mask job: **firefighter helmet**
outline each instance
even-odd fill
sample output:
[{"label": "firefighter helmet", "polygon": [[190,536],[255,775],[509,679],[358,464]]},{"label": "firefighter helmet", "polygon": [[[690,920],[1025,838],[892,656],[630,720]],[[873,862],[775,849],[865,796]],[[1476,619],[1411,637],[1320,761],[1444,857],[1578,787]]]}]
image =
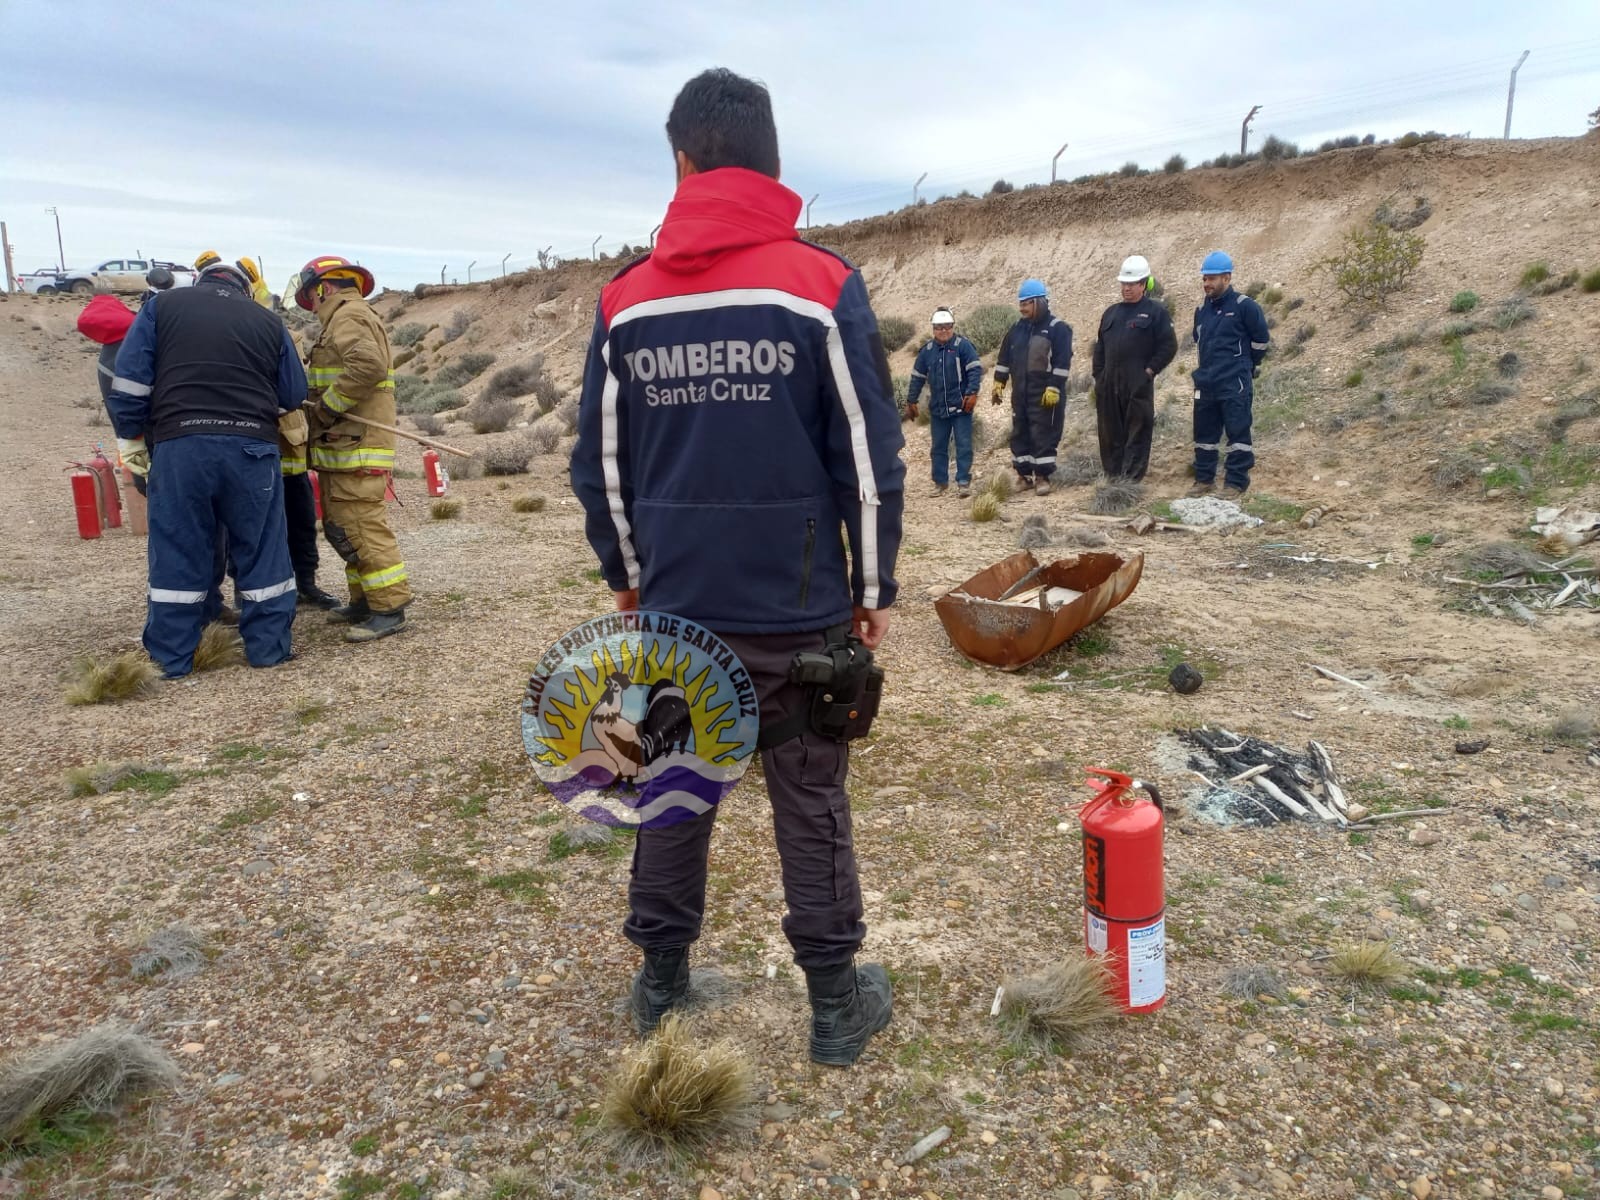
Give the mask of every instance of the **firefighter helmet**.
[{"label": "firefighter helmet", "polygon": [[202,271],[221,262],[221,256],[214,250],[205,250],[194,259],[194,267],[196,271]]},{"label": "firefighter helmet", "polygon": [[315,284],[326,278],[341,278],[353,280],[358,284],[363,297],[370,295],[375,287],[375,279],[369,270],[342,257],[334,255],[317,256],[309,261],[299,274],[295,294],[295,301],[298,306],[308,311],[312,309],[311,290]]}]

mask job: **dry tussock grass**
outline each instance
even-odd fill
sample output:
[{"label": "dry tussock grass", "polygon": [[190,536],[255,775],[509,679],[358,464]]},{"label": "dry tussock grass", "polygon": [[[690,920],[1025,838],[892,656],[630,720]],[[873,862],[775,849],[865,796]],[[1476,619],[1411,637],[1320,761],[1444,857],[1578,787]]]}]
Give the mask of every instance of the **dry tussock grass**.
[{"label": "dry tussock grass", "polygon": [[142,696],[153,688],[159,676],[159,670],[143,652],[129,651],[102,662],[87,653],[76,659],[67,674],[64,698],[69,705],[78,706],[121,701]]},{"label": "dry tussock grass", "polygon": [[1037,975],[1005,980],[1001,1014],[1007,1018],[1012,1037],[1021,1043],[1068,1051],[1084,1035],[1096,1027],[1119,1019],[1121,1013],[1111,995],[1112,977],[1102,957],[1068,958]]},{"label": "dry tussock grass", "polygon": [[1407,969],[1388,941],[1364,941],[1345,944],[1336,950],[1330,962],[1334,973],[1352,983],[1365,986],[1381,986],[1407,976]]},{"label": "dry tussock grass", "polygon": [[987,492],[974,497],[971,508],[971,520],[980,523],[994,520],[1000,514],[1001,500],[991,492]]},{"label": "dry tussock grass", "polygon": [[198,672],[207,671],[240,664],[244,661],[244,649],[242,639],[235,629],[216,622],[204,629],[193,659],[193,671]]},{"label": "dry tussock grass", "polygon": [[134,1030],[106,1023],[64,1044],[51,1045],[18,1057],[0,1067],[0,1147],[19,1140],[31,1125],[64,1114],[109,1114],[131,1098],[176,1084],[180,1073],[164,1051]]},{"label": "dry tussock grass", "polygon": [[655,1035],[630,1052],[610,1080],[601,1105],[600,1136],[618,1157],[634,1165],[655,1161],[680,1161],[701,1153],[721,1138],[744,1134],[753,1128],[756,1096],[752,1066],[730,1041],[703,1043],[696,1038],[691,1023],[676,1012],[664,1018]]}]

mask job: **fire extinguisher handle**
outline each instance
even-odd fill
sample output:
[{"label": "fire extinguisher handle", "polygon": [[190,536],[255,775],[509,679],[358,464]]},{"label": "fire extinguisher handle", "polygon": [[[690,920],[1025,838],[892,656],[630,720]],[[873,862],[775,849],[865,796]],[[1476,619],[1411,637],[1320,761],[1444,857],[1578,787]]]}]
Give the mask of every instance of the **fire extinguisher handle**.
[{"label": "fire extinguisher handle", "polygon": [[1147,792],[1158,811],[1164,812],[1164,805],[1157,786],[1153,783],[1135,778],[1132,785]]}]

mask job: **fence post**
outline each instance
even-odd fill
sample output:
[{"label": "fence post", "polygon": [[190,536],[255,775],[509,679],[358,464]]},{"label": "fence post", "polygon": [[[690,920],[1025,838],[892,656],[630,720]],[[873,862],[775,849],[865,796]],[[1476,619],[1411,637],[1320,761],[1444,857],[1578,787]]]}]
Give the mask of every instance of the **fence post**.
[{"label": "fence post", "polygon": [[1068,147],[1069,143],[1064,142],[1056,153],[1052,158],[1051,173],[1051,183],[1054,184],[1057,178],[1057,164],[1059,159]]},{"label": "fence post", "polygon": [[591,255],[592,261],[597,261],[597,248],[599,240],[603,237],[603,233],[602,235],[597,235],[591,245]]},{"label": "fence post", "polygon": [[1244,119],[1241,127],[1240,156],[1246,155],[1246,150],[1249,127],[1255,116],[1260,110],[1261,105],[1254,105]]},{"label": "fence post", "polygon": [[475,267],[476,260],[472,260],[467,267],[468,280],[469,284],[472,282],[472,272],[474,265]]},{"label": "fence post", "polygon": [[511,254],[509,251],[502,259],[502,277],[504,277],[506,273],[506,264]]},{"label": "fence post", "polygon": [[441,266],[440,279],[441,285],[444,285],[445,281],[445,276],[447,268],[447,264]]},{"label": "fence post", "polygon": [[918,193],[921,185],[927,178],[928,172],[925,171],[919,178],[914,185],[913,192],[913,207],[917,204],[919,197]]},{"label": "fence post", "polygon": [[1525,50],[1512,70],[1510,76],[1503,138],[1509,140],[1511,133],[1512,113],[1517,73],[1529,55],[1529,51]]},{"label": "fence post", "polygon": [[649,244],[653,251],[655,244],[657,235],[662,227],[663,222],[654,227],[650,233]]},{"label": "fence post", "polygon": [[814,195],[806,202],[805,213],[806,227],[808,231],[811,226],[811,206],[820,195],[820,193]]}]

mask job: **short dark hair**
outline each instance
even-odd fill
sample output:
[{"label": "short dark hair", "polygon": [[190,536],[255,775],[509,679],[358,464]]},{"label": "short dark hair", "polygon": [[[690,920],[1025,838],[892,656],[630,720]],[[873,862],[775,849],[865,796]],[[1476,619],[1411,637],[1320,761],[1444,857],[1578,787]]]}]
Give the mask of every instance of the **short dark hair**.
[{"label": "short dark hair", "polygon": [[686,83],[674,101],[665,127],[672,150],[683,152],[701,172],[728,167],[746,168],[777,179],[780,169],[777,133],[769,94],[765,86],[721,67],[703,72]]}]

